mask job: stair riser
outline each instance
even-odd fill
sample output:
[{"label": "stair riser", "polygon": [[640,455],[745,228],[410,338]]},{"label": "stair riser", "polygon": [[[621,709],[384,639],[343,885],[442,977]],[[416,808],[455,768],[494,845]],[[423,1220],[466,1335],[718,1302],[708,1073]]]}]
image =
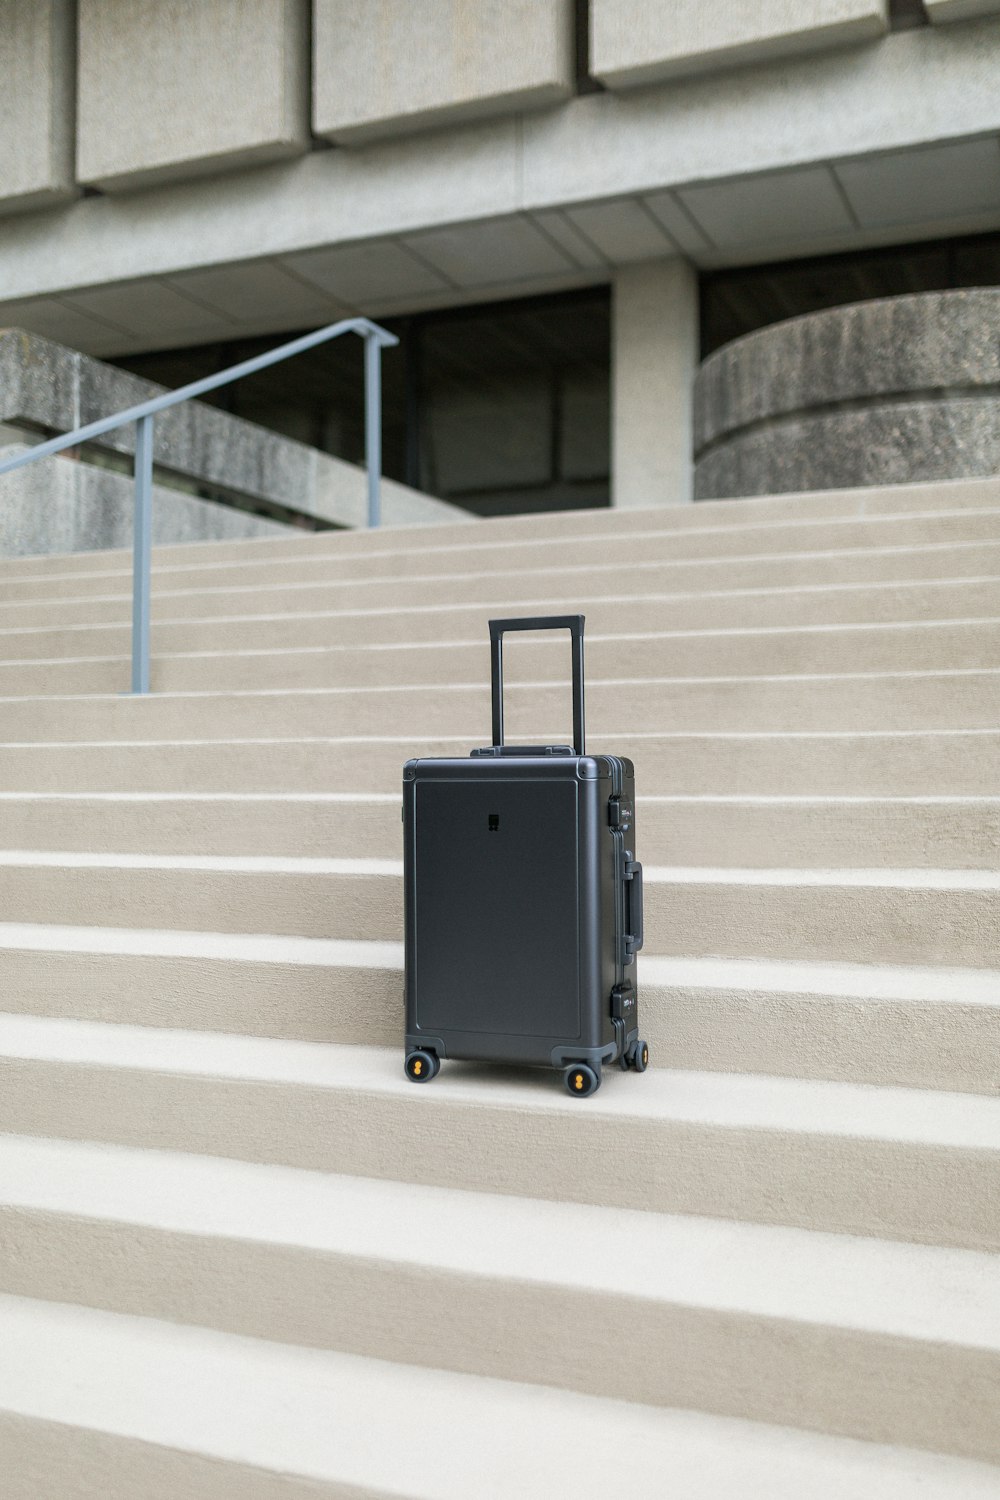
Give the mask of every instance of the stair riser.
[{"label": "stair riser", "polygon": [[[386,589],[383,609],[366,613],[339,613],[335,587],[322,590],[257,591],[253,596],[221,593],[160,601],[154,612],[157,649],[166,651],[263,649],[310,644],[364,645],[473,639],[485,635],[488,618],[526,611],[528,603],[545,613],[561,594],[542,591],[534,601],[520,601],[499,590],[494,600],[465,608],[400,609],[391,589]],[[986,582],[910,585],[890,590],[881,585],[850,589],[697,595],[674,599],[643,599],[653,580],[621,598],[588,598],[570,584],[562,590],[575,611],[585,612],[591,632],[741,629],[996,617],[1000,614],[1000,579]],[[45,601],[32,605],[0,606],[0,658],[125,654],[130,648],[130,598],[122,596],[120,602]]]},{"label": "stair riser", "polygon": [[[649,795],[796,795],[905,796],[995,796],[1000,734],[930,734],[814,737],[693,735],[664,739],[588,738],[589,751],[629,756],[635,763],[637,784]],[[192,744],[0,746],[0,785],[6,791],[147,792],[335,792],[350,786],[364,792],[400,792],[402,767],[408,757],[466,754],[471,743],[415,738],[323,743],[294,740],[262,744],[219,741]]]},{"label": "stair riser", "polygon": [[[0,1411],[0,1449],[4,1456],[4,1500],[39,1500],[43,1496],[69,1500],[91,1500],[91,1496],[140,1497],[144,1500],[252,1500],[349,1500],[375,1500],[384,1500],[384,1492],[364,1486],[342,1488],[244,1465],[227,1459],[174,1449],[113,1433],[29,1418],[18,1413]],[[418,1490],[400,1490],[398,1500],[422,1500]]]},{"label": "stair riser", "polygon": [[[750,733],[876,731],[994,728],[1000,720],[1000,671],[828,677],[729,678],[711,681],[587,682],[587,724],[593,741],[642,732],[746,732]],[[144,699],[126,696],[9,700],[2,705],[2,737],[7,743],[92,740],[226,739],[286,737],[292,724],[300,737],[397,734],[402,725],[417,738],[435,734],[454,737],[456,754],[490,739],[489,684],[289,693],[225,693],[203,696],[154,694]],[[565,741],[569,716],[568,686],[554,683],[535,686],[512,684],[505,690],[505,717],[509,739]]]},{"label": "stair riser", "polygon": [[[1000,658],[1000,624],[990,621],[936,626],[893,626],[810,632],[664,636],[639,639],[593,639],[587,647],[588,671],[593,678],[618,679],[786,674],[991,670]],[[404,648],[297,649],[287,652],[176,656],[154,655],[151,671],[152,690],[165,692],[354,687],[384,687],[481,682],[489,676],[489,644],[487,639],[471,645]],[[128,658],[99,661],[67,658],[56,661],[6,661],[0,664],[0,694],[124,692],[129,680]],[[524,681],[564,681],[566,674],[566,650],[555,645],[520,642],[510,670]]]},{"label": "stair riser", "polygon": [[[1000,1249],[1000,1152],[810,1133],[602,1114],[601,1107],[534,1108],[527,1090],[520,1108],[452,1096],[445,1081],[404,1099],[390,1093],[189,1077],[77,1065],[50,1065],[1,1060],[0,1127],[9,1132],[184,1151],[450,1188],[497,1192],[525,1197],[703,1216],[989,1251]],[[643,1085],[640,1078],[611,1074],[603,1088],[624,1106]],[[539,1097],[546,1101],[559,1084],[555,1074],[538,1076]],[[0,1290],[47,1296],[45,1289],[4,1285],[0,1268]]]},{"label": "stair riser", "polygon": [[[523,542],[495,543],[403,550],[352,554],[335,544],[327,550],[307,543],[299,555],[281,557],[248,548],[233,554],[234,561],[201,561],[188,553],[179,563],[156,562],[159,586],[166,589],[245,587],[285,582],[386,580],[478,576],[481,599],[483,582],[502,572],[527,573],[555,568],[632,568],[637,553],[645,564],[711,560],[713,565],[748,558],[794,558],[825,551],[909,548],[976,542],[985,546],[1000,541],[1000,510],[909,517],[858,519],[808,525],[795,524],[717,528],[702,532],[681,533],[658,530],[580,537],[556,535],[536,541],[527,550]],[[87,593],[118,594],[129,588],[131,564],[122,560],[97,568],[33,574],[13,573],[4,581],[8,600],[39,598],[75,598]],[[990,572],[981,553],[977,574]]]},{"label": "stair riser", "polygon": [[[646,881],[646,952],[672,955],[988,966],[996,962],[999,899],[996,891],[911,890],[904,888],[664,883]],[[402,878],[397,876],[226,871],[0,866],[0,907],[7,921],[255,934],[266,933],[322,938],[398,941],[402,930]]]},{"label": "stair riser", "polygon": [[[928,805],[886,801],[856,804],[829,802],[771,804],[638,800],[639,855],[650,865],[834,868],[879,865],[894,868],[990,869],[1000,845],[1000,801]],[[3,801],[0,805],[1,844],[6,849],[149,854],[187,854],[351,858],[363,849],[368,857],[395,859],[403,857],[399,800],[377,803],[360,797],[336,802],[287,801],[211,802]]]},{"label": "stair riser", "polygon": [[[12,1252],[3,1278],[19,1292],[184,1322],[208,1324],[226,1331],[606,1395],[655,1405],[682,1406],[992,1460],[1000,1457],[1000,1433],[988,1418],[1000,1376],[1000,1359],[989,1352],[764,1318],[718,1309],[702,1309],[568,1287],[459,1276],[443,1271],[245,1242],[214,1240],[123,1225],[21,1214],[0,1219]],[[826,1378],[815,1380],[816,1344],[821,1345]]]},{"label": "stair riser", "polygon": [[[994,1005],[878,1000],[719,987],[660,986],[644,978],[640,961],[640,1028],[650,1044],[652,1066],[708,1071],[765,1074],[994,1095],[1000,1088],[996,1043],[1000,1022],[1000,993]],[[402,1056],[403,1014],[401,969],[317,966],[183,958],[51,953],[2,949],[0,963],[5,1009],[16,1013],[311,1041],[399,1047]],[[179,1150],[191,1144],[182,1136]]]}]

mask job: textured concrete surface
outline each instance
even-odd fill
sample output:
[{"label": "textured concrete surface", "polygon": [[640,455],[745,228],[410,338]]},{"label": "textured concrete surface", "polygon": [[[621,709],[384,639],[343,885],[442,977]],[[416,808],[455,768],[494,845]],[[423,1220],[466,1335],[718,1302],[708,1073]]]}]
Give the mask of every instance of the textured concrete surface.
[{"label": "textured concrete surface", "polygon": [[[938,795],[983,797],[995,794],[1000,732],[992,729],[928,731],[911,729],[904,732],[711,732],[632,736],[627,733],[593,737],[592,750],[632,757],[642,782],[670,795],[717,795],[721,787],[755,796],[814,795],[819,787],[828,795],[889,797]],[[466,755],[474,744],[488,741],[488,729],[476,737],[425,737],[412,734],[357,735],[349,723],[340,722],[338,737],[220,740],[150,741],[133,745],[114,741],[0,745],[0,776],[6,790],[53,792],[71,787],[82,793],[108,790],[108,749],[114,745],[115,789],[124,792],[227,792],[235,786],[254,793],[331,792],[355,784],[380,793],[398,789],[400,764],[410,755]],[[102,692],[126,692],[129,662],[123,658],[102,673]],[[88,675],[75,662],[59,673],[61,691],[88,692]],[[153,688],[163,675],[154,660]]]},{"label": "textured concrete surface", "polygon": [[[3,235],[3,296],[45,318],[43,333],[70,319],[99,351],[164,347],[181,336],[171,323],[191,319],[188,342],[200,326],[206,340],[219,338],[227,297],[213,304],[206,281],[191,283],[199,301],[166,298],[162,280],[210,271],[233,275],[233,295],[256,277],[251,255],[289,291],[285,264],[265,260],[322,251],[377,252],[385,268],[364,301],[406,310],[394,276],[400,237],[432,230],[471,236],[469,265],[478,270],[475,243],[492,234],[497,218],[536,245],[537,257],[511,271],[499,266],[497,286],[519,296],[529,288],[592,279],[596,269],[670,252],[673,234],[682,252],[703,266],[885,243],[885,225],[850,212],[829,172],[830,163],[879,180],[918,176],[895,220],[894,239],[991,229],[996,223],[995,193],[982,198],[982,144],[1000,130],[995,71],[998,20],[990,16],[958,26],[917,28],[876,44],[763,63],[735,81],[723,71],[654,89],[586,95],[558,107],[370,143],[364,152],[317,151],[300,160],[178,184],[152,185],[140,195],[86,198],[61,217],[58,237],[43,215],[22,216]],[[119,329],[100,321],[95,289],[118,307],[137,279],[144,280],[136,320]],[[578,207],[596,207],[613,228],[606,253],[582,241],[572,218]],[[701,225],[690,193],[694,184],[715,194],[709,225]],[[444,301],[470,301],[468,284],[435,283]],[[178,309],[177,319],[147,311],[154,295]],[[822,220],[803,196],[821,178]],[[545,214],[558,240],[519,218]],[[915,96],[934,105],[918,112],[906,107]],[[967,174],[970,193],[956,195],[956,179]],[[274,330],[264,305],[258,332]]]},{"label": "textured concrete surface", "polygon": [[[682,867],[645,864],[646,916],[659,938],[659,952],[669,956],[774,958],[800,961],[833,961],[849,950],[858,962],[945,963],[988,968],[996,958],[995,930],[1000,874],[978,870],[864,868]],[[369,858],[339,859],[5,851],[0,856],[0,903],[10,922],[64,922],[74,925],[99,925],[103,914],[112,909],[120,926],[248,934],[257,932],[348,941],[362,930],[375,941],[395,941],[401,928],[403,907],[402,861]]]},{"label": "textured concrete surface", "polygon": [[1000,12],[1000,3],[996,0],[924,0],[926,10],[932,22],[946,22],[967,20]]},{"label": "textured concrete surface", "polygon": [[451,120],[541,107],[567,99],[573,91],[572,0],[421,0],[356,0],[346,7],[341,0],[315,0],[314,67],[314,128],[320,135],[347,142],[407,131]]},{"label": "textured concrete surface", "polygon": [[69,0],[2,0],[0,7],[0,214],[16,210],[44,209],[75,196],[73,124],[74,14]]},{"label": "textured concrete surface", "polygon": [[302,153],[308,144],[308,0],[132,0],[79,0],[77,170],[80,181],[114,192],[158,180],[234,168]]},{"label": "textured concrete surface", "polygon": [[686,261],[677,258],[640,264],[619,270],[613,281],[612,321],[612,503],[615,508],[647,506],[651,493],[662,495],[669,506],[693,499],[691,439],[693,390],[698,344],[698,286],[695,271]]},{"label": "textured concrete surface", "polygon": [[[131,546],[134,510],[134,485],[131,477],[89,463],[77,462],[59,457],[0,477],[0,555],[8,558],[98,550],[111,546]],[[289,528],[281,523],[170,488],[155,485],[153,503],[153,539],[159,544],[259,537],[282,534]],[[0,458],[13,457],[26,450],[23,445],[0,447]]]},{"label": "textured concrete surface", "polygon": [[638,1500],[661,1500],[665,1473],[693,1500],[715,1500],[720,1493],[767,1493],[771,1500],[871,1500],[993,1500],[997,1470],[979,1463],[694,1413],[651,1408],[436,1370],[422,1370],[345,1354],[313,1351],[149,1320],[4,1296],[0,1314],[10,1355],[0,1377],[0,1434],[7,1459],[9,1500],[37,1500],[40,1484],[66,1500],[87,1500],[116,1474],[125,1493],[151,1500],[269,1500],[381,1500],[388,1492],[405,1500],[497,1500],[506,1493],[545,1500],[565,1487],[569,1453],[573,1495],[598,1500],[623,1488]]},{"label": "textured concrete surface", "polygon": [[[40,1347],[0,1367],[0,1432],[12,1494],[75,1493],[57,1477],[154,1496],[283,1493],[381,1493],[375,1457],[349,1470],[280,1447],[291,1392],[280,1363],[320,1361],[329,1435],[332,1382],[345,1359],[380,1359],[378,1401],[419,1401],[424,1379],[446,1380],[454,1399],[501,1375],[504,1414],[520,1399],[537,1413],[587,1392],[632,1420],[677,1422],[676,1404],[753,1421],[777,1474],[789,1441],[828,1445],[833,1434],[925,1448],[891,1473],[928,1494],[945,1452],[989,1461],[992,1469],[946,1469],[956,1500],[980,1472],[996,1490],[998,1171],[997,974],[1000,504],[996,479],[452,526],[410,533],[297,535],[157,549],[154,678],[175,691],[124,699],[128,558],[121,552],[0,562],[0,681],[5,729],[0,749],[0,1081],[0,1234],[6,1246],[0,1289],[51,1302],[0,1299],[3,1348]],[[412,754],[462,754],[486,737],[486,617],[552,606],[589,615],[589,750],[628,754],[637,764],[639,853],[646,867],[646,946],[636,969],[653,1066],[643,1079],[609,1068],[601,1093],[581,1107],[551,1077],[448,1063],[430,1089],[413,1089],[401,1073],[400,764]],[[509,727],[523,740],[564,736],[565,655],[540,642],[510,655]],[[217,1400],[181,1401],[210,1372],[206,1348],[226,1348],[233,1394],[252,1375],[255,1445],[238,1442]],[[782,1493],[717,1436],[711,1494]],[[629,1495],[679,1474],[676,1449],[655,1476],[641,1465]],[[492,1492],[459,1463],[452,1500]],[[825,1493],[817,1470],[798,1468],[795,1495]],[[416,1474],[413,1500],[435,1496]],[[493,1493],[511,1493],[505,1464]]]},{"label": "textured concrete surface", "polygon": [[699,371],[695,396],[696,493],[701,497],[961,478],[995,473],[1000,466],[1000,359],[992,331],[1000,311],[1000,290],[981,288],[880,299],[794,318],[739,339],[710,356]]},{"label": "textured concrete surface", "polygon": [[[365,525],[367,514],[367,479],[362,469],[202,402],[186,402],[157,416],[154,427],[154,461],[186,482],[214,487],[220,492],[343,526]],[[162,394],[166,388],[19,329],[0,330],[0,421],[12,429],[67,431]],[[390,480],[382,480],[383,518],[388,526],[475,518],[457,508]],[[162,542],[263,534],[274,527],[244,530],[234,529],[164,531],[157,539]],[[81,532],[88,550],[122,546],[125,540],[117,527],[97,525]],[[130,425],[102,436],[94,447],[127,456],[134,453],[135,429]],[[41,520],[29,512],[15,522],[30,536]],[[56,544],[37,548],[46,552],[66,550],[75,545],[56,530]],[[0,478],[0,486],[16,486],[22,474]],[[32,476],[26,483],[35,490],[46,481]],[[33,550],[24,546],[11,556]]]},{"label": "textured concrete surface", "polygon": [[[784,868],[861,867],[875,856],[888,868],[986,869],[1000,846],[1000,797],[967,798],[760,797],[718,794],[701,798],[653,794],[639,798],[643,855],[655,864]],[[187,854],[191,822],[197,820],[203,854],[346,858],[363,845],[372,858],[398,859],[400,843],[399,798],[391,793],[369,793],[362,802],[350,793],[218,794],[105,794],[4,792],[0,804],[9,845],[13,849],[160,855]],[[277,735],[304,703],[277,694],[273,721],[267,715],[269,697],[234,698],[232,718],[205,727],[216,737],[239,737],[250,731],[252,715],[261,715],[258,732]],[[103,739],[116,732],[157,734],[136,715],[127,729],[124,716],[115,730],[105,716],[103,731],[76,724],[75,732]],[[165,701],[177,715],[160,733],[180,733],[195,704],[184,698]],[[65,720],[66,702],[50,699],[48,705]],[[67,737],[75,731],[65,723],[58,732]],[[19,728],[8,721],[8,735]]]},{"label": "textured concrete surface", "polygon": [[[995,1260],[982,1253],[687,1216],[521,1198],[164,1153],[14,1140],[6,1154],[6,1198],[24,1210],[3,1216],[15,1248],[4,1274],[4,1290],[91,1305],[305,1345],[502,1378],[661,1406],[695,1405],[722,1415],[801,1425],[877,1441],[901,1441],[971,1458],[1000,1459],[1000,1434],[983,1425],[1000,1371],[1000,1314],[991,1300]],[[829,1359],[853,1364],[851,1383],[810,1380],[818,1336]],[[607,1320],[619,1330],[618,1339],[591,1335],[581,1359],[582,1329]],[[482,1337],[490,1325],[504,1328],[502,1340]],[[95,1212],[79,1212],[85,1194]]]},{"label": "textured concrete surface", "polygon": [[[242,1120],[259,1116],[253,1094],[246,1096],[247,1116],[228,1118],[237,1090],[218,1106],[209,1135],[203,1115],[211,1097],[213,1076],[229,1076],[236,1062],[233,1035],[350,1046],[340,1059],[327,1052],[331,1072],[349,1091],[357,1084],[358,1046],[396,1048],[401,1033],[402,944],[5,923],[0,935],[0,957],[9,988],[8,1013],[40,1020],[36,1032],[7,1016],[5,1081],[18,1129],[55,1133],[38,1069],[82,1060],[79,1029],[51,1018],[105,1025],[91,1034],[86,1051],[90,1068],[58,1129],[93,1135],[98,1125],[120,1143],[191,1146],[194,1136],[215,1155],[271,1149],[287,1162],[321,1167],[328,1147],[329,1131],[301,1130],[282,1100],[282,1127],[266,1122],[249,1134]],[[705,1072],[824,1079],[832,1082],[996,1095],[1000,1084],[994,1041],[1000,1020],[1000,976],[996,970],[792,961],[641,957],[643,1031],[651,1046],[651,1066]],[[156,1087],[176,1089],[169,1115],[181,1133],[148,1135],[149,1117],[139,1110],[126,1118],[108,1091],[109,1067],[132,1068],[146,1056],[152,1073],[164,1065],[171,1029],[227,1035],[208,1040],[201,1054],[188,1037],[185,1068],[174,1055],[175,1084],[159,1079]],[[265,1070],[280,1063],[280,1050],[257,1059]],[[302,1094],[303,1108],[312,1109],[316,1099]],[[155,1028],[133,1035],[119,1027]],[[149,1072],[134,1086],[147,1092]],[[16,1055],[20,1093],[13,1093]]]},{"label": "textured concrete surface", "polygon": [[662,79],[877,38],[885,33],[888,23],[886,0],[764,0],[754,5],[707,6],[700,0],[672,0],[668,5],[651,5],[641,0],[591,0],[592,72],[612,88],[634,86]]},{"label": "textured concrete surface", "polygon": [[[639,1093],[633,1079],[610,1072],[595,1103],[584,1113],[537,1076],[446,1065],[434,1093],[416,1095],[399,1070],[396,1048],[327,1046],[123,1026],[7,1016],[0,1019],[1,1124],[7,1133],[100,1141],[428,1186],[489,1191],[500,1195],[709,1217],[984,1251],[1000,1248],[1000,1217],[995,1190],[1000,1170],[1000,1101],[980,1094],[657,1068]],[[11,1217],[13,1184],[25,1189],[7,1149],[0,1158],[0,1222]],[[59,1145],[47,1149],[56,1166],[32,1191],[36,1210],[47,1195],[59,1199]],[[62,1296],[36,1282],[2,1280],[3,1290]],[[619,1172],[615,1144],[626,1133],[635,1170]],[[655,1021],[660,1037],[670,1029],[669,1000],[661,991]],[[100,1147],[78,1153],[96,1177],[100,1170]],[[996,1021],[996,1006],[982,1007],[984,1025]],[[89,1216],[114,1217],[98,1200]],[[78,1202],[87,1198],[87,1183],[77,1182]],[[21,1256],[33,1270],[38,1258],[26,1250]]]}]

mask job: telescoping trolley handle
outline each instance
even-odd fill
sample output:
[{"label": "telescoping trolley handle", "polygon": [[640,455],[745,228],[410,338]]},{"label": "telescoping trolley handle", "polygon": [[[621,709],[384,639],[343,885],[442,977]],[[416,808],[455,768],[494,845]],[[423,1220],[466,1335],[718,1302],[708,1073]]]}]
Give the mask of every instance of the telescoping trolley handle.
[{"label": "telescoping trolley handle", "polygon": [[508,631],[568,629],[571,633],[574,749],[577,756],[585,755],[584,692],[584,656],[583,637],[585,617],[581,615],[529,617],[494,620],[489,621],[491,644],[492,726],[493,747],[503,748],[503,634]]}]

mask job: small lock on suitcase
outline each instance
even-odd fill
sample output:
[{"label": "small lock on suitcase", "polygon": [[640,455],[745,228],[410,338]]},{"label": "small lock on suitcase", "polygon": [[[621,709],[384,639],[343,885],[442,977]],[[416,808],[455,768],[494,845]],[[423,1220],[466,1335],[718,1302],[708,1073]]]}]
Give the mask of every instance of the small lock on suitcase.
[{"label": "small lock on suitcase", "polygon": [[[430,1081],[444,1058],[531,1065],[562,1070],[566,1089],[576,1098],[591,1094],[600,1086],[603,1063],[645,1071],[649,1048],[639,1036],[636,955],[643,943],[642,868],[635,858],[634,765],[624,757],[585,754],[583,615],[495,620],[491,622],[493,744],[464,758],[424,758],[407,761],[403,774],[405,957],[405,1072],[415,1082]],[[504,745],[502,651],[505,631],[559,629],[571,631],[574,746],[514,746]]]}]

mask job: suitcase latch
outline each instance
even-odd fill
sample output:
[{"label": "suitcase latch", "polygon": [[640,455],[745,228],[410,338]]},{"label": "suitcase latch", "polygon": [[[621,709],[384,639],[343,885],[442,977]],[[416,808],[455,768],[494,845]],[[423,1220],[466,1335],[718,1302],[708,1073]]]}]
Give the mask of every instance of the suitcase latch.
[{"label": "suitcase latch", "polygon": [[611,1014],[613,1019],[626,1022],[626,1028],[635,1012],[636,1002],[636,993],[633,985],[629,980],[614,986],[611,993]]},{"label": "suitcase latch", "polygon": [[616,831],[626,832],[631,828],[634,812],[632,800],[628,797],[620,794],[613,794],[609,800],[609,826]]}]

